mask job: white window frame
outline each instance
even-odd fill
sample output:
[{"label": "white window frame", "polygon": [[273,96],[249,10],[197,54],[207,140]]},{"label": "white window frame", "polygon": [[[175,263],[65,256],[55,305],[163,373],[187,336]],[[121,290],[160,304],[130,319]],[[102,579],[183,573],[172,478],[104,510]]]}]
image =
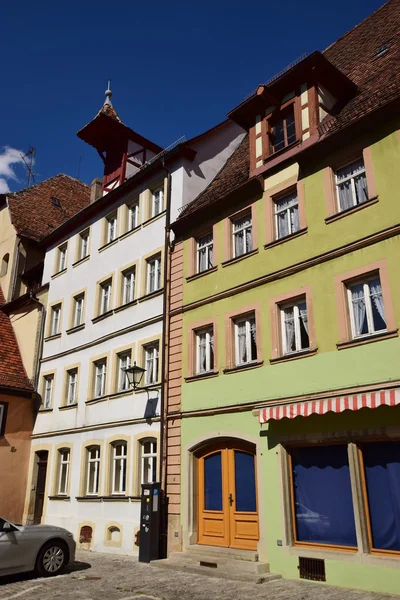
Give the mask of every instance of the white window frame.
[{"label": "white window frame", "polygon": [[[94,398],[98,398],[104,396],[106,392],[107,362],[105,358],[94,363]],[[97,393],[99,391],[102,393]]]},{"label": "white window frame", "polygon": [[[157,464],[158,460],[157,451],[157,438],[148,438],[140,440],[141,451],[140,454],[140,460],[141,484],[148,483],[152,483],[157,481]],[[151,477],[149,477],[146,482],[145,474],[146,470],[148,474],[149,473],[154,474],[154,479]],[[146,453],[145,450],[145,444],[150,442],[150,452]],[[147,469],[146,466],[146,461],[147,463]]]},{"label": "white window frame", "polygon": [[[147,259],[147,294],[155,292],[161,289],[161,255]],[[151,285],[152,277],[152,271],[154,271],[154,285],[153,290]]]},{"label": "white window frame", "polygon": [[[59,449],[59,467],[58,490],[58,495],[63,496],[67,496],[68,492],[69,476],[70,462],[70,458],[71,452],[69,448]],[[62,488],[63,475],[65,469],[65,486],[66,487]]]},{"label": "white window frame", "polygon": [[44,376],[43,402],[43,407],[44,409],[48,409],[50,408],[52,404],[52,400],[54,381],[54,377],[53,373],[48,375]]},{"label": "white window frame", "polygon": [[112,280],[110,279],[100,284],[100,315],[107,313],[111,310],[111,304],[112,284]]},{"label": "white window frame", "polygon": [[[213,355],[213,363],[211,367],[211,343],[214,338],[213,327],[209,327],[195,332],[196,338],[196,374],[201,374],[211,372],[214,370],[214,362],[215,358]],[[206,367],[204,371],[201,366],[201,356],[200,349],[203,339],[205,344]]]},{"label": "white window frame", "polygon": [[144,348],[145,366],[145,385],[152,385],[158,382],[159,372],[159,343],[154,343],[149,345]]},{"label": "white window frame", "polygon": [[131,351],[127,351],[125,352],[121,352],[118,356],[118,392],[125,391],[129,390],[130,386],[129,385],[129,380],[127,374],[125,370],[131,366]]},{"label": "white window frame", "polygon": [[60,331],[61,317],[61,305],[57,305],[52,307],[51,320],[51,331],[50,335],[52,336],[56,335],[61,332]]},{"label": "white window frame", "polygon": [[[232,226],[232,242],[233,256],[234,258],[246,255],[253,250],[252,212],[250,213],[231,220]],[[241,233],[243,233],[243,252],[239,254],[236,254],[236,249],[235,238]],[[248,247],[247,234],[250,229],[252,239],[251,248]],[[250,218],[250,224],[246,225],[242,223]]]},{"label": "white window frame", "polygon": [[[284,195],[274,200],[275,227],[276,233],[276,239],[282,239],[288,236],[279,236],[279,214],[286,212],[286,218],[288,226],[288,235],[292,235],[300,230],[300,221],[299,204],[298,195],[295,191]],[[297,206],[299,222],[299,229],[294,231],[292,226],[292,222],[290,214],[290,209]],[[290,205],[283,208],[278,208],[278,205],[284,201],[287,201],[287,197],[295,195]]]},{"label": "white window frame", "polygon": [[[360,280],[351,281],[346,283],[347,297],[352,339],[358,339],[368,337],[377,333],[383,333],[387,331],[387,326],[383,329],[375,330],[373,318],[371,295],[369,283],[378,279],[380,283],[382,292],[382,299],[384,305],[384,300],[381,280],[379,274],[373,274],[375,275],[368,276]],[[368,327],[368,332],[364,334],[356,335],[355,330],[356,332],[351,288],[356,285],[363,285],[363,289],[365,302],[367,323]]]},{"label": "white window frame", "polygon": [[[157,216],[163,212],[164,208],[164,191],[163,187],[159,187],[152,192],[151,218]],[[157,208],[157,203],[158,205],[158,211]]]},{"label": "white window frame", "polygon": [[135,296],[135,267],[127,270],[122,273],[122,304],[127,304],[133,301]]},{"label": "white window frame", "polygon": [[[139,204],[136,200],[136,202],[134,202],[128,206],[128,226],[127,231],[131,231],[139,226]],[[134,225],[131,224],[134,223]]]},{"label": "white window frame", "polygon": [[244,362],[240,361],[239,348],[239,325],[245,322],[245,335],[246,353],[247,357],[251,356],[251,335],[252,322],[254,322],[254,327],[256,334],[256,355],[258,351],[257,342],[256,318],[254,314],[246,316],[237,318],[234,322],[235,342],[235,365],[240,366],[246,364],[250,364],[257,361],[257,356],[253,359],[248,360]]},{"label": "white window frame", "polygon": [[[90,496],[97,496],[99,492],[100,461],[100,455],[101,453],[100,446],[91,446],[86,448],[87,454],[87,464],[86,466],[87,470],[86,487],[86,491],[85,495]],[[94,484],[96,489],[90,492],[90,481],[91,465],[94,465]],[[91,452],[95,452],[94,458],[91,457]]]},{"label": "white window frame", "polygon": [[76,368],[67,371],[67,405],[71,405],[76,403],[77,388],[78,378],[78,369]]},{"label": "white window frame", "polygon": [[84,294],[78,294],[80,295],[74,297],[74,322],[73,327],[77,327],[83,324],[84,304]]},{"label": "white window frame", "polygon": [[115,213],[106,217],[107,224],[106,227],[107,227],[106,234],[106,244],[113,242],[117,237],[117,214]]},{"label": "white window frame", "polygon": [[[339,168],[335,172],[335,185],[337,202],[339,213],[349,209],[342,209],[340,202],[340,197],[339,186],[346,182],[350,180],[351,181],[352,201],[352,207],[358,206],[357,202],[357,198],[355,186],[355,178],[364,173],[367,178],[365,166],[364,159],[365,158],[361,157],[354,161],[348,163]],[[362,160],[363,166],[358,171],[353,173],[345,178],[338,180],[337,173],[342,170]],[[365,203],[365,201],[359,204]],[[368,187],[368,181],[367,184]]]},{"label": "white window frame", "polygon": [[60,272],[66,269],[67,265],[67,244],[63,244],[58,248],[59,254],[58,267],[58,271]]},{"label": "white window frame", "polygon": [[[295,354],[310,349],[310,335],[308,332],[309,342],[309,346],[305,348],[302,348],[301,343],[300,321],[301,319],[299,305],[306,304],[307,320],[309,324],[308,305],[307,307],[306,297],[295,302],[286,303],[280,306],[281,335],[282,343],[282,350],[284,355]],[[295,342],[296,350],[289,350],[287,347],[287,342],[285,326],[285,310],[290,308],[293,308],[294,331],[295,335]]]},{"label": "white window frame", "polygon": [[88,229],[80,234],[80,252],[79,259],[81,260],[89,256],[89,244],[90,234]]},{"label": "white window frame", "polygon": [[[127,466],[127,443],[123,441],[112,444],[112,495],[121,495],[126,494]],[[118,462],[121,462],[118,485],[116,485],[117,465]],[[117,448],[119,447],[123,448],[121,454],[117,454]],[[124,481],[124,474],[125,476],[125,486],[123,485]]]},{"label": "white window frame", "polygon": [[[212,233],[202,236],[197,239],[197,254],[196,258],[197,266],[197,273],[205,272],[213,267],[212,261],[210,261],[210,252],[213,257],[213,234]],[[200,269],[201,259],[201,255],[204,249],[205,251],[205,258],[207,267],[202,270]],[[205,242],[204,240],[209,240]]]}]

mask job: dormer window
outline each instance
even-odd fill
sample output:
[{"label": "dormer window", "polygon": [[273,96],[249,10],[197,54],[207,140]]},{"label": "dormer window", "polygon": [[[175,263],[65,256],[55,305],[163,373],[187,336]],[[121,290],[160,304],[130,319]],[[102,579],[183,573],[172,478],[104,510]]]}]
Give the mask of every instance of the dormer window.
[{"label": "dormer window", "polygon": [[294,110],[294,105],[293,103],[288,107],[279,113],[277,120],[271,120],[270,127],[270,150],[272,154],[281,150],[295,142],[297,138],[296,133]]}]

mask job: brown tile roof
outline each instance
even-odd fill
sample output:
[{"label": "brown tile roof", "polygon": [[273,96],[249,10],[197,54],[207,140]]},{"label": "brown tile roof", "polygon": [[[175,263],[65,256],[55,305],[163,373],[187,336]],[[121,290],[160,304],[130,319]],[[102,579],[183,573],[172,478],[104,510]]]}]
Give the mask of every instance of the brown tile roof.
[{"label": "brown tile roof", "polygon": [[[3,386],[33,391],[33,385],[27,377],[22,361],[21,355],[11,322],[9,317],[0,309],[0,386]],[[6,302],[0,286],[0,307]]]},{"label": "brown tile roof", "polygon": [[[39,242],[50,233],[90,203],[90,186],[64,174],[59,174],[53,177],[33,186],[14,193],[7,193],[12,222],[18,234]],[[55,206],[52,201],[53,197],[60,201],[61,207]]]}]

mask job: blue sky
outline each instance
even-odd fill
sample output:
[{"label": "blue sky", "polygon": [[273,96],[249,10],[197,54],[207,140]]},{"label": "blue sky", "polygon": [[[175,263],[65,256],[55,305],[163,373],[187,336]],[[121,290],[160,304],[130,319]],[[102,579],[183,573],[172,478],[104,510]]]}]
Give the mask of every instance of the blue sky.
[{"label": "blue sky", "polygon": [[[162,146],[168,145],[181,136],[192,137],[223,120],[227,112],[263,82],[301,55],[317,49],[322,50],[380,6],[383,0],[338,0],[329,6],[316,0],[289,0],[277,2],[246,2],[242,0],[207,0],[197,3],[180,0],[147,2],[91,0],[70,0],[66,2],[20,0],[3,5],[0,29],[3,60],[1,77],[2,103],[0,122],[0,145],[24,151],[31,145],[36,149],[36,183],[61,171],[76,177],[81,159],[80,178],[88,183],[96,176],[102,176],[102,164],[95,150],[76,137],[76,132],[93,118],[102,105],[108,77],[112,79],[113,103],[123,121],[133,129]],[[22,165],[15,164],[16,179],[6,178],[12,192],[25,186],[26,178]],[[0,156],[0,178],[4,173]]]}]

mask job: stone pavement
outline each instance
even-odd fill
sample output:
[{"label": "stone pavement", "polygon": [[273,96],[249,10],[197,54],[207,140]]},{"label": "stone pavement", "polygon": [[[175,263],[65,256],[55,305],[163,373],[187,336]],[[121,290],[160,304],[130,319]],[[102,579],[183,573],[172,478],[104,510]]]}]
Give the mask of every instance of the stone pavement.
[{"label": "stone pavement", "polygon": [[388,600],[400,597],[351,590],[302,581],[277,580],[259,585],[177,572],[139,563],[133,557],[110,554],[102,554],[81,551],[77,553],[77,563],[67,573],[54,578],[42,579],[29,575],[0,578],[0,600],[48,600],[61,597],[65,600]]}]

